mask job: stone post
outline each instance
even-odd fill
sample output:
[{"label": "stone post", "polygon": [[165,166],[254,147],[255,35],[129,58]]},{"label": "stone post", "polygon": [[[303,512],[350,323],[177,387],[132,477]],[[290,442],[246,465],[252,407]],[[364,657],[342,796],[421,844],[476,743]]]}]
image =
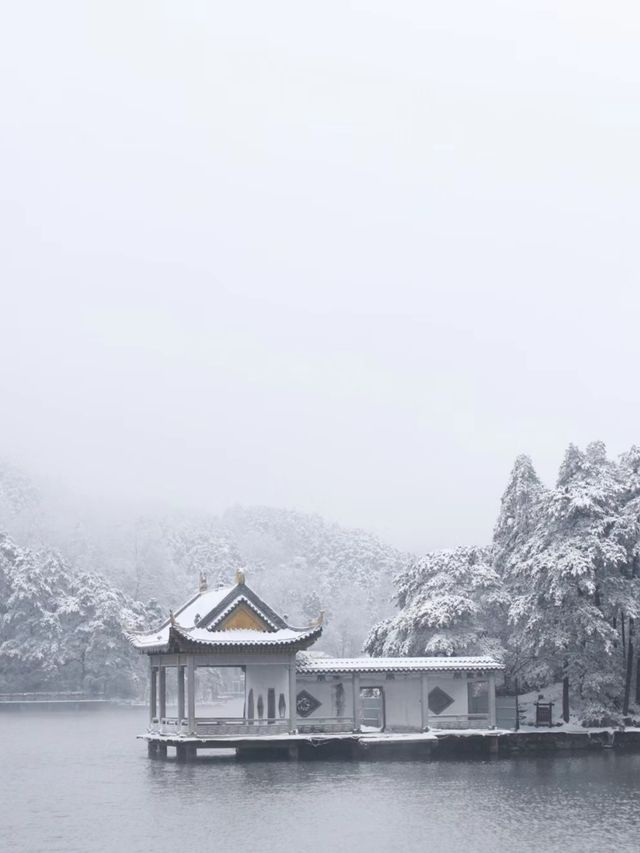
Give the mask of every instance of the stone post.
[{"label": "stone post", "polygon": [[488,692],[489,725],[492,728],[496,728],[496,680],[495,673],[489,673]]},{"label": "stone post", "polygon": [[176,667],[177,675],[177,711],[178,725],[180,726],[182,721],[185,716],[185,689],[184,666],[179,665]]},{"label": "stone post", "polygon": [[150,703],[149,707],[150,717],[150,725],[153,721],[157,716],[157,667],[151,665],[150,670]]},{"label": "stone post", "polygon": [[295,733],[297,726],[297,701],[296,678],[296,673],[295,656],[289,665],[289,733]]},{"label": "stone post", "polygon": [[428,703],[429,689],[428,676],[426,672],[421,672],[421,725],[423,732],[429,727],[429,708]]},{"label": "stone post", "polygon": [[166,716],[166,667],[160,665],[159,672],[159,716],[162,721]]},{"label": "stone post", "polygon": [[353,725],[354,731],[359,731],[361,723],[360,702],[360,673],[354,672],[352,677],[353,699]]},{"label": "stone post", "polygon": [[188,729],[190,734],[196,734],[195,692],[195,663],[193,655],[189,655],[187,661],[187,707]]}]

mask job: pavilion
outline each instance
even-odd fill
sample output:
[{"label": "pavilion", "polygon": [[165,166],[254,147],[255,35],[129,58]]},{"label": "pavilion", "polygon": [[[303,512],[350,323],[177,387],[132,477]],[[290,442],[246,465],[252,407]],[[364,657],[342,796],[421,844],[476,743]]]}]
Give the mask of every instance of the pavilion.
[{"label": "pavilion", "polygon": [[[359,732],[424,733],[433,729],[496,728],[495,677],[504,667],[490,657],[412,657],[336,659],[305,651],[322,635],[322,614],[307,627],[293,627],[247,586],[243,572],[237,572],[234,585],[209,590],[205,576],[201,575],[199,591],[153,632],[127,634],[134,647],[150,657],[149,726],[146,736],[151,754],[166,754],[166,745],[176,746],[178,757],[194,756],[196,748],[271,742],[281,744],[307,737],[352,735]],[[238,687],[241,712],[234,715],[201,715],[196,706],[196,676],[201,667],[241,672],[243,684]],[[168,685],[176,703],[173,713],[168,714]]]}]

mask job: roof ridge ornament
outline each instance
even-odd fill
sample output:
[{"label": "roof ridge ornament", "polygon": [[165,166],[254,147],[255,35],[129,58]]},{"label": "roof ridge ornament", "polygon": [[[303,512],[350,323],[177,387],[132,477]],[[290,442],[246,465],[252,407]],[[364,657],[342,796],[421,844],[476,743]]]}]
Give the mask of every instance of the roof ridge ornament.
[{"label": "roof ridge ornament", "polygon": [[235,573],[235,581],[237,585],[245,585],[246,580],[244,571],[242,569],[238,568]]},{"label": "roof ridge ornament", "polygon": [[311,627],[317,628],[322,627],[324,622],[325,610],[321,609],[318,616],[312,623]]},{"label": "roof ridge ornament", "polygon": [[171,626],[176,626],[177,624],[173,611],[174,610],[170,610],[169,613],[169,621]]},{"label": "roof ridge ornament", "polygon": [[201,571],[199,575],[199,593],[203,593],[207,591],[208,587],[207,577],[205,573]]}]

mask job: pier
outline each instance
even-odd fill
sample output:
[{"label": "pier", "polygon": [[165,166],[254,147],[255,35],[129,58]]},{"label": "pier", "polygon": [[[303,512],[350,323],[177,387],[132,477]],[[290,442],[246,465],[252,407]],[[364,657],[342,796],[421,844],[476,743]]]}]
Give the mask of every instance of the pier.
[{"label": "pier", "polygon": [[[169,748],[175,749],[178,760],[191,760],[199,750],[233,749],[241,757],[272,754],[291,758],[321,752],[357,755],[371,751],[416,750],[427,755],[439,741],[439,731],[477,731],[482,736],[494,734],[500,722],[495,680],[504,667],[490,656],[334,658],[307,650],[322,636],[323,615],[301,628],[291,625],[246,585],[244,573],[238,572],[233,586],[210,589],[203,575],[198,592],[177,609],[154,631],[129,634],[132,645],[149,659],[149,727],[144,735],[151,758],[165,757]],[[224,694],[233,701],[220,702]]]},{"label": "pier", "polygon": [[169,748],[179,762],[195,761],[199,754],[219,751],[234,752],[237,759],[313,760],[332,759],[373,760],[378,759],[433,760],[468,756],[501,757],[543,753],[571,754],[577,751],[597,751],[611,749],[623,752],[640,751],[640,728],[567,730],[559,728],[555,730],[496,731],[484,730],[437,730],[419,733],[358,732],[327,734],[294,734],[250,736],[221,736],[217,738],[175,737],[148,733],[138,736],[147,742],[149,757],[153,759],[170,759]]}]

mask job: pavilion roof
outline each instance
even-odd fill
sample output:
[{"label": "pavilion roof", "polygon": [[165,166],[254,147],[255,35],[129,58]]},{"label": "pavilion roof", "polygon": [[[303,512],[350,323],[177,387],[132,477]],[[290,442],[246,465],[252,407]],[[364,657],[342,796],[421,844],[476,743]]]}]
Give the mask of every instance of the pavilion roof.
[{"label": "pavilion roof", "polygon": [[[243,573],[239,572],[236,577],[236,584],[209,590],[206,585],[206,578],[201,578],[201,590],[177,609],[156,630],[144,633],[127,632],[127,637],[134,647],[143,652],[161,652],[192,643],[205,649],[253,648],[305,648],[322,634],[322,618],[318,619],[313,625],[301,628],[292,627],[245,584]],[[245,618],[238,623],[233,623],[234,613],[243,612]]]},{"label": "pavilion roof", "polygon": [[141,634],[126,634],[133,646],[142,651],[168,651],[172,644],[172,640],[191,642],[204,647],[218,648],[239,647],[293,647],[305,644],[318,638],[322,630],[321,626],[303,629],[289,628],[268,632],[246,629],[239,629],[224,631],[210,631],[205,628],[194,627],[187,629],[178,624],[166,626],[155,633]]}]

